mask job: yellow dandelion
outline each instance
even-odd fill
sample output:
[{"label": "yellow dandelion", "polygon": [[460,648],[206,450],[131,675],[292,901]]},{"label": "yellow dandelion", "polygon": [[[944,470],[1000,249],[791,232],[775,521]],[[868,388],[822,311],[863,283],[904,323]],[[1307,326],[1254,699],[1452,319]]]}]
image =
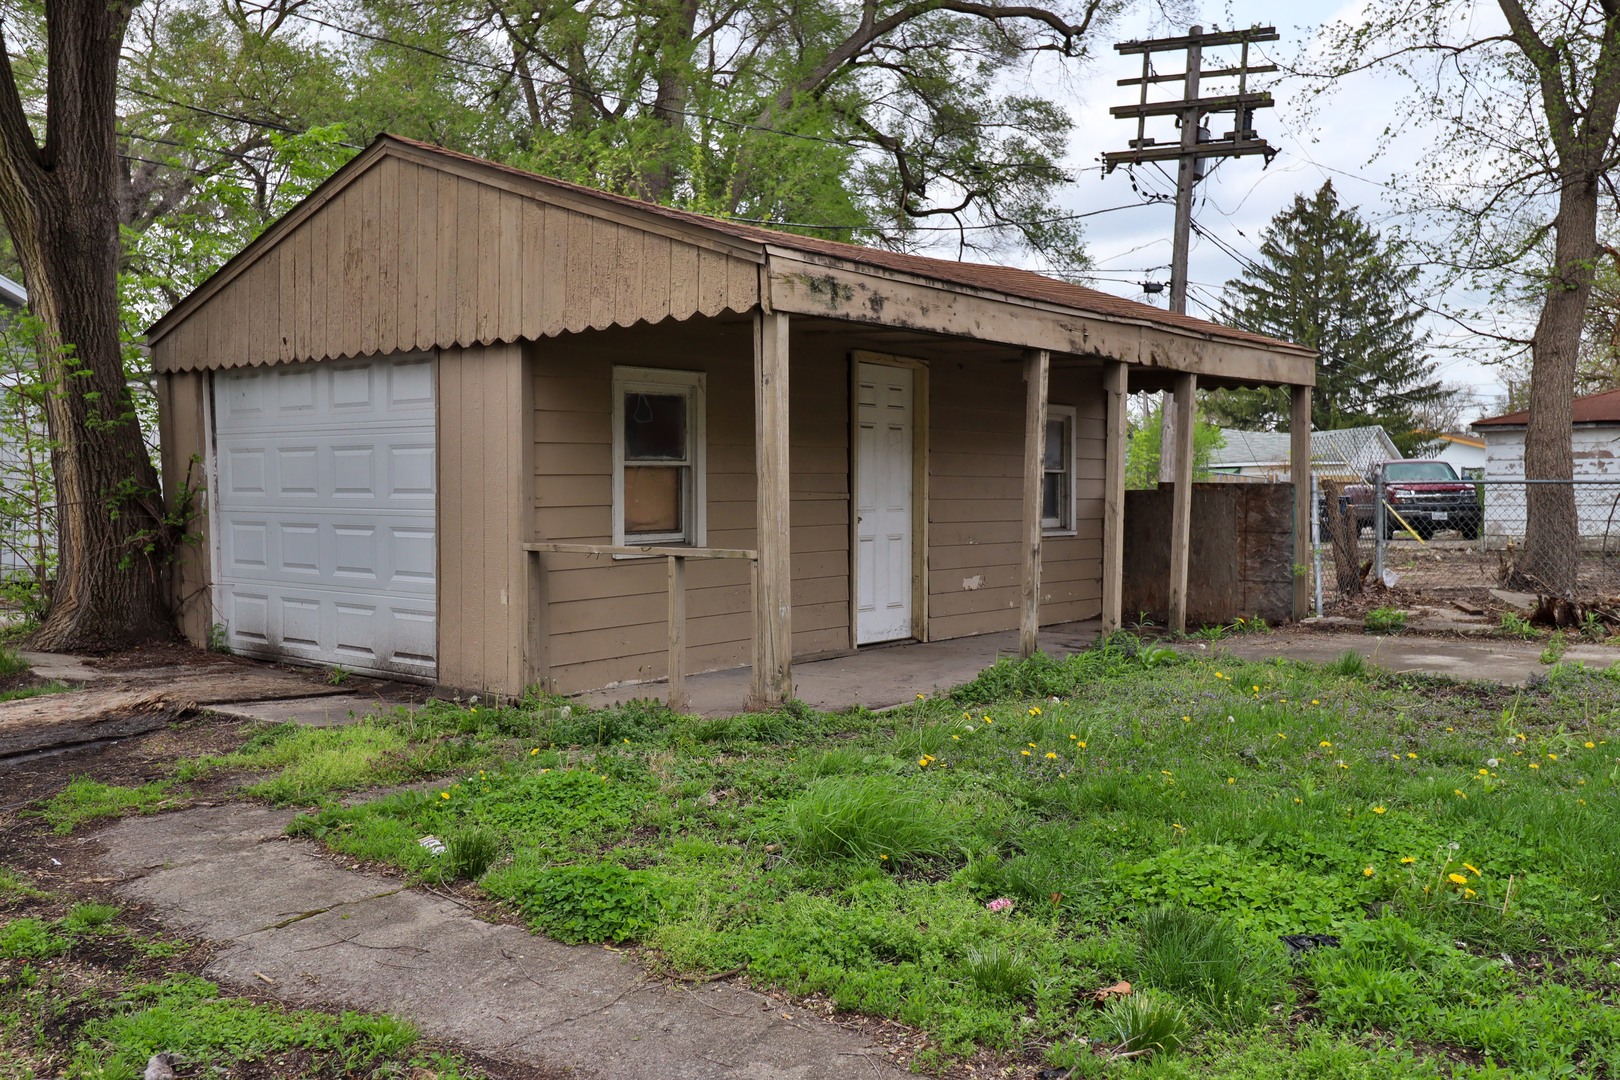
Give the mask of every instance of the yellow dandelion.
[{"label": "yellow dandelion", "polygon": [[1455,729],[1453,727],[1447,726],[1444,730],[1448,732],[1454,732]]},{"label": "yellow dandelion", "polygon": [[1058,757],[1058,753],[1050,751],[1043,756],[1047,759],[1052,760],[1056,760]]},{"label": "yellow dandelion", "polygon": [[1378,815],[1382,815],[1387,812],[1387,808],[1382,805],[1372,807],[1372,812]]},{"label": "yellow dandelion", "polygon": [[1478,775],[1483,776],[1489,776],[1490,774],[1488,768],[1482,768],[1478,770]]},{"label": "yellow dandelion", "polygon": [[1037,747],[1037,743],[1031,742],[1026,744],[1029,748],[1033,749]]},{"label": "yellow dandelion", "polygon": [[986,724],[993,724],[993,719],[987,715],[983,717],[983,722]]},{"label": "yellow dandelion", "polygon": [[1477,894],[1475,890],[1471,888],[1466,888],[1463,890],[1465,898],[1474,898]]},{"label": "yellow dandelion", "polygon": [[918,759],[918,765],[921,767],[926,767],[929,763],[929,759],[925,756]]},{"label": "yellow dandelion", "polygon": [[530,756],[536,756],[539,752],[539,748],[532,748],[529,752]]},{"label": "yellow dandelion", "polygon": [[1595,743],[1589,740],[1584,743],[1584,747],[1588,749],[1595,749]]},{"label": "yellow dandelion", "polygon": [[1578,805],[1586,805],[1586,800],[1583,798],[1577,798],[1576,801]]},{"label": "yellow dandelion", "polygon": [[1447,879],[1452,883],[1458,885],[1466,885],[1468,880],[1466,876],[1458,873],[1453,872],[1447,875]]},{"label": "yellow dandelion", "polygon": [[1400,759],[1400,754],[1390,754],[1392,760],[1399,761]]},{"label": "yellow dandelion", "polygon": [[447,800],[451,798],[450,792],[446,791],[441,791],[440,796],[442,800]]},{"label": "yellow dandelion", "polygon": [[886,854],[879,854],[880,861],[888,861],[890,857]]},{"label": "yellow dandelion", "polygon": [[1302,799],[1297,797],[1292,800],[1294,804],[1298,805],[1302,804]]},{"label": "yellow dandelion", "polygon": [[1463,867],[1475,875],[1476,877],[1481,876],[1481,871],[1470,863],[1464,862]]},{"label": "yellow dandelion", "polygon": [[1348,763],[1340,759],[1336,764],[1339,769],[1343,770],[1347,770],[1351,767]]},{"label": "yellow dandelion", "polygon": [[1228,777],[1227,782],[1230,785],[1235,784],[1235,777]]},{"label": "yellow dandelion", "polygon": [[1364,877],[1370,878],[1376,875],[1373,867],[1369,865],[1364,868],[1363,873]]},{"label": "yellow dandelion", "polygon": [[1020,751],[1022,756],[1032,756],[1028,749]]},{"label": "yellow dandelion", "polygon": [[951,737],[955,741],[960,741],[960,735],[953,734]]},{"label": "yellow dandelion", "polygon": [[1077,740],[1077,736],[1076,735],[1071,733],[1068,737],[1072,740]]},{"label": "yellow dandelion", "polygon": [[1415,857],[1408,856],[1403,856],[1400,860],[1401,865],[1410,865],[1416,862]]},{"label": "yellow dandelion", "polygon": [[1287,734],[1283,732],[1279,732],[1275,734],[1277,738],[1285,740],[1287,739]]},{"label": "yellow dandelion", "polygon": [[1311,702],[1312,705],[1319,705],[1321,704],[1320,700],[1316,699],[1312,699]]},{"label": "yellow dandelion", "polygon": [[1172,823],[1171,827],[1178,832],[1185,832],[1184,828],[1181,824],[1177,823]]},{"label": "yellow dandelion", "polygon": [[1181,719],[1185,723],[1190,722],[1191,717],[1187,715],[1183,715]]},{"label": "yellow dandelion", "polygon": [[1252,688],[1254,693],[1258,694],[1260,691],[1259,685],[1253,685]]},{"label": "yellow dandelion", "polygon": [[1535,762],[1529,764],[1529,768],[1532,769],[1539,770],[1540,764]]},{"label": "yellow dandelion", "polygon": [[1466,800],[1467,796],[1465,792],[1460,789],[1454,789],[1454,794],[1458,797]]},{"label": "yellow dandelion", "polygon": [[1087,742],[1083,740],[1077,740],[1077,747],[1083,750],[1087,749]]},{"label": "yellow dandelion", "polygon": [[1032,716],[1036,716],[1041,715],[1042,711],[1039,707],[1032,706],[1029,710],[1029,714]]},{"label": "yellow dandelion", "polygon": [[1415,759],[1419,756],[1414,752],[1408,752],[1405,756],[1409,759]]},{"label": "yellow dandelion", "polygon": [[1550,760],[1556,761],[1558,759],[1558,755],[1554,753],[1548,753],[1546,757]]},{"label": "yellow dandelion", "polygon": [[1331,748],[1333,744],[1328,740],[1321,740],[1319,743],[1319,747],[1326,748]]}]

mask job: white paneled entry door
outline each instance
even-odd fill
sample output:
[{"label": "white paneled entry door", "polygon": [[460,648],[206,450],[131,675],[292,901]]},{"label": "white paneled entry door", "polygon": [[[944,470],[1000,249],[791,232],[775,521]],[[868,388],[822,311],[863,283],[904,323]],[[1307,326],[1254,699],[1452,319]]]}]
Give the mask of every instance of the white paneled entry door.
[{"label": "white paneled entry door", "polygon": [[434,362],[432,356],[410,355],[359,361],[304,363],[220,371],[214,375],[213,410],[215,473],[212,520],[216,546],[216,604],[229,648],[252,655],[343,667],[361,672],[432,677],[436,670],[436,503]]},{"label": "white paneled entry door", "polygon": [[866,644],[912,637],[914,492],[913,469],[915,408],[913,368],[860,362],[856,378],[857,478],[856,643]]}]

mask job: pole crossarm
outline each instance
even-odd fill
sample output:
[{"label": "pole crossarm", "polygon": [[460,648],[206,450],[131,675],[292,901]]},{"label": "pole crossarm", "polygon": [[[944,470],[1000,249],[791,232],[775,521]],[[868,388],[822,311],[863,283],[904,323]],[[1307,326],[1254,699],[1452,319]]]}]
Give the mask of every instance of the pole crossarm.
[{"label": "pole crossarm", "polygon": [[[1110,114],[1118,119],[1144,116],[1182,115],[1192,109],[1204,114],[1274,107],[1274,100],[1269,92],[1260,91],[1199,98],[1191,100],[1133,103],[1111,107]],[[1206,77],[1211,73],[1205,72]]]},{"label": "pole crossarm", "polygon": [[1114,48],[1121,54],[1138,54],[1185,50],[1192,46],[1212,47],[1280,40],[1280,35],[1275,27],[1253,27],[1243,30],[1202,32],[1201,28],[1195,27],[1186,36],[1117,43]]}]

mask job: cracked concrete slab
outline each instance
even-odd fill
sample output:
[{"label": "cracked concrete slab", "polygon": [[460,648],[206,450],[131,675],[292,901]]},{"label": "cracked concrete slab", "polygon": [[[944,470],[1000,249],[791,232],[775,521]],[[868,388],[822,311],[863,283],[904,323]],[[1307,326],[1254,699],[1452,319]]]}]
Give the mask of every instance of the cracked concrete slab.
[{"label": "cracked concrete slab", "polygon": [[125,820],[97,834],[107,867],[125,878],[120,890],[149,906],[174,927],[223,944],[208,970],[214,978],[270,990],[292,1004],[330,1003],[407,1017],[428,1035],[507,1062],[571,1070],[581,1076],[668,1080],[742,1076],[757,1080],[827,1080],[866,1075],[888,1080],[910,1075],[891,1065],[886,1051],[851,1032],[727,982],[686,986],[652,978],[630,957],[605,948],[564,946],[516,928],[481,921],[451,897],[401,886],[395,878],[343,869],[305,842],[281,838],[292,813],[232,804]]},{"label": "cracked concrete slab", "polygon": [[[1546,642],[1472,638],[1436,638],[1400,635],[1386,636],[1318,631],[1305,633],[1240,636],[1221,641],[1218,648],[1246,660],[1282,657],[1327,664],[1351,650],[1360,653],[1368,662],[1394,672],[1441,675],[1457,679],[1523,685],[1531,676],[1548,672],[1541,658]],[[1606,668],[1620,658],[1620,650],[1598,645],[1570,645],[1561,655],[1565,663],[1582,662],[1591,668]]]}]

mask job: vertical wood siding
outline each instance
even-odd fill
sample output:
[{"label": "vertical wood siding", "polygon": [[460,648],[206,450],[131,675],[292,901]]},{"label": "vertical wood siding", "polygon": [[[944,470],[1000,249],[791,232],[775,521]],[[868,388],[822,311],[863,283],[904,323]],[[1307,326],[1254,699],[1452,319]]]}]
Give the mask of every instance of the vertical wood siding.
[{"label": "vertical wood siding", "polygon": [[[1024,389],[1018,364],[944,357],[931,365],[928,605],[930,640],[1015,629],[1019,624],[1024,404]],[[1077,531],[1074,537],[1048,537],[1043,540],[1040,622],[1046,624],[1089,618],[1100,614],[1104,403],[1098,378],[1060,369],[1052,372],[1049,396],[1051,404],[1076,406]]]},{"label": "vertical wood siding", "polygon": [[154,363],[158,371],[195,370],[512,342],[578,331],[751,310],[760,303],[757,261],[704,247],[384,154],[153,344]]},{"label": "vertical wood siding", "polygon": [[438,422],[437,449],[438,683],[456,690],[516,694],[524,688],[528,588],[525,558],[519,546],[528,539],[529,516],[520,496],[533,472],[532,386],[522,345],[494,345],[442,351],[437,366]]},{"label": "vertical wood siding", "polygon": [[214,620],[212,608],[210,542],[206,510],[211,493],[207,491],[205,464],[208,459],[205,403],[209,379],[205,372],[162,374],[157,379],[160,425],[162,482],[166,506],[171,513],[177,511],[185,488],[200,489],[192,508],[196,515],[186,528],[198,541],[181,545],[170,571],[170,597],[182,635],[195,645],[206,647]]},{"label": "vertical wood siding", "polygon": [[[707,545],[751,549],[756,541],[751,325],[741,322],[666,324],[541,341],[532,345],[534,418],[533,519],[536,539],[583,543],[611,543],[611,375],[614,365],[663,367],[707,373]],[[825,363],[846,364],[838,349],[822,345],[820,354],[794,337],[790,383],[793,645],[796,656],[848,648],[847,376],[827,377]],[[666,676],[666,571],[663,562],[551,555],[544,557],[544,627],[550,684],[565,692]],[[749,664],[752,632],[748,567],[741,562],[695,560],[688,564],[687,657],[692,672]]]}]

